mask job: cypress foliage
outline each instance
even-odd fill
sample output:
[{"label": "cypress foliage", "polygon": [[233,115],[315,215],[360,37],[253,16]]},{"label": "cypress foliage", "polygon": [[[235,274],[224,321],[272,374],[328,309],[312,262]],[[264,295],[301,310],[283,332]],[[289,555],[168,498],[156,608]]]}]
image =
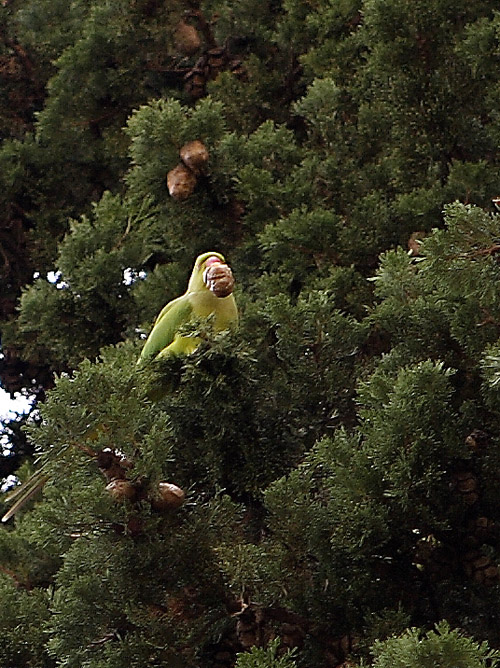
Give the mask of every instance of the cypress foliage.
[{"label": "cypress foliage", "polygon": [[[1,509],[10,508],[9,489],[25,482],[38,492],[0,531],[0,661],[4,666],[140,668],[144,666],[230,668],[489,666],[498,665],[500,400],[500,215],[498,211],[498,11],[493,1],[448,3],[444,0],[256,1],[247,0],[60,2],[6,0],[0,25],[0,175],[3,224],[0,231],[2,387],[34,398],[32,413],[3,428]],[[185,327],[203,341],[194,353],[141,367],[135,364],[155,316],[167,302],[184,292],[195,256],[210,249],[225,254],[234,272],[240,320],[238,331],[213,332],[209,319]]]}]

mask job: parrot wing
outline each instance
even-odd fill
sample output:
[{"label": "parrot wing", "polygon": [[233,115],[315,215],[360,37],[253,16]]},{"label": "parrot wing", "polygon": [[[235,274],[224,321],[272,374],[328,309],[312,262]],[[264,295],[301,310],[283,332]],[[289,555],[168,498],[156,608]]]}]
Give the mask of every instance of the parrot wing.
[{"label": "parrot wing", "polygon": [[172,343],[176,334],[182,325],[189,321],[193,311],[188,295],[183,295],[167,304],[158,315],[151,332],[141,352],[139,363],[143,363],[149,361],[165,348]]}]

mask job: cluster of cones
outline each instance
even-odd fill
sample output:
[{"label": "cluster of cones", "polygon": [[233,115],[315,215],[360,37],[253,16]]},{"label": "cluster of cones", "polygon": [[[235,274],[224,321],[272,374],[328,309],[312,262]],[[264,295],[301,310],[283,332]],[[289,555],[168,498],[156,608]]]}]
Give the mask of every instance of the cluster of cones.
[{"label": "cluster of cones", "polygon": [[227,605],[236,621],[234,637],[227,637],[220,642],[214,655],[216,668],[229,668],[234,665],[235,653],[248,650],[254,647],[265,647],[276,638],[280,639],[279,655],[295,648],[299,649],[303,647],[308,635],[319,641],[322,647],[323,663],[324,668],[338,668],[351,665],[347,658],[359,642],[359,638],[355,635],[347,634],[337,637],[332,637],[329,631],[318,627],[302,616],[296,613],[281,607],[264,606],[253,601],[234,600]]},{"label": "cluster of cones", "polygon": [[115,501],[120,502],[127,501],[133,503],[148,500],[153,510],[161,512],[179,508],[185,502],[185,492],[175,484],[160,481],[152,492],[142,479],[129,479],[129,472],[133,467],[133,463],[125,457],[110,449],[105,449],[97,454],[97,464],[108,482],[105,489]]},{"label": "cluster of cones", "polygon": [[204,16],[200,10],[190,10],[186,15],[177,25],[174,32],[174,43],[176,51],[180,56],[192,57],[201,52],[201,54],[194,64],[184,75],[184,90],[191,99],[196,100],[206,95],[206,86],[209,81],[216,79],[221,72],[228,71],[240,79],[245,79],[247,75],[246,70],[241,60],[232,54],[227,44],[221,46],[217,44],[213,34],[211,24]]},{"label": "cluster of cones", "polygon": [[209,153],[204,143],[199,140],[193,140],[183,145],[179,152],[181,162],[167,173],[167,185],[170,196],[174,199],[181,201],[185,200],[194,192],[199,178],[205,171],[209,158]]},{"label": "cluster of cones", "polygon": [[246,71],[241,60],[230,56],[226,47],[216,47],[207,50],[200,58],[192,69],[188,71],[184,78],[184,88],[186,93],[193,99],[198,99],[206,95],[206,86],[207,82],[215,79],[221,71],[228,71],[238,78],[243,80],[247,76]]},{"label": "cluster of cones", "polygon": [[[439,580],[446,577],[453,571],[460,569],[475,583],[490,586],[500,583],[500,570],[489,554],[489,546],[494,547],[498,542],[499,527],[496,522],[481,512],[480,504],[481,492],[479,477],[473,469],[473,462],[463,463],[461,468],[451,473],[450,486],[454,499],[462,502],[467,510],[464,514],[464,525],[461,529],[461,538],[450,541],[431,534],[420,539],[415,546],[413,563],[433,580]],[[488,443],[488,436],[481,430],[475,430],[466,438],[466,444],[475,457],[485,453]]]}]

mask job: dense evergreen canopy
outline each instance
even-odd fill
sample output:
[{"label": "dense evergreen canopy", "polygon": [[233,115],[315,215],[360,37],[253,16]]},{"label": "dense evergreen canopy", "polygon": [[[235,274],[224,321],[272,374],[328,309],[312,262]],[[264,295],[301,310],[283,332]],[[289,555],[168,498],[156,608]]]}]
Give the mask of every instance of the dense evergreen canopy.
[{"label": "dense evergreen canopy", "polygon": [[[500,13],[494,0],[126,0],[4,0],[0,15],[0,272],[1,386],[34,397],[32,413],[3,426],[1,509],[9,508],[9,487],[27,480],[44,489],[0,529],[0,665],[40,668],[329,668],[372,665],[376,668],[486,668],[500,663],[500,219],[495,202],[500,193]],[[214,332],[209,320],[190,323],[203,342],[192,354],[137,368],[136,361],[154,318],[166,302],[183,293],[196,255],[211,250],[223,253],[235,273],[239,330]],[[202,166],[186,167],[183,146],[200,141],[208,154]]]}]

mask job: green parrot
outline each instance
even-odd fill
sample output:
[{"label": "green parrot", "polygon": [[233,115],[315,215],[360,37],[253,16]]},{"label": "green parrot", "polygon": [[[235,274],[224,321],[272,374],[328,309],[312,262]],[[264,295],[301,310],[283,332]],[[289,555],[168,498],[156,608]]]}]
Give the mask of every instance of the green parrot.
[{"label": "green parrot", "polygon": [[199,255],[196,260],[185,293],[167,304],[159,314],[140,354],[138,365],[144,365],[150,361],[194,352],[201,342],[198,337],[179,335],[179,329],[191,320],[206,318],[213,315],[213,324],[216,331],[221,331],[236,326],[238,321],[238,313],[235,300],[232,293],[234,282],[231,270],[220,253],[211,251]]},{"label": "green parrot", "polygon": [[[145,365],[152,360],[192,353],[202,341],[197,337],[179,335],[179,329],[191,320],[214,316],[214,328],[219,331],[236,326],[238,321],[238,313],[233,293],[234,280],[231,270],[220,253],[208,252],[197,257],[185,294],[169,302],[159,314],[141,352],[137,365]],[[42,488],[49,478],[44,465],[24,483],[13,490],[5,500],[15,502],[2,518],[2,522],[6,522],[13,516]]]}]

